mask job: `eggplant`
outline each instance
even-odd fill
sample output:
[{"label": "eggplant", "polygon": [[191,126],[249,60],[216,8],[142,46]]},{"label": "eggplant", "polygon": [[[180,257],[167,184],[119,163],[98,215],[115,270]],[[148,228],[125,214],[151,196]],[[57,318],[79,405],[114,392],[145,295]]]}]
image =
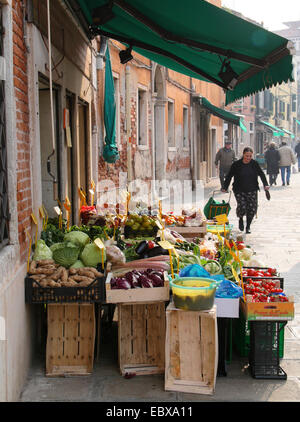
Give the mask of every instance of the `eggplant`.
[{"label": "eggplant", "polygon": [[146,241],[141,241],[137,246],[135,250],[138,255],[142,255],[148,251],[148,242]]},{"label": "eggplant", "polygon": [[[149,258],[162,255],[167,255],[169,254],[168,250],[164,249],[160,246],[157,246],[151,249],[148,249],[146,255],[147,253],[147,258]],[[144,258],[146,258],[145,255]]]}]

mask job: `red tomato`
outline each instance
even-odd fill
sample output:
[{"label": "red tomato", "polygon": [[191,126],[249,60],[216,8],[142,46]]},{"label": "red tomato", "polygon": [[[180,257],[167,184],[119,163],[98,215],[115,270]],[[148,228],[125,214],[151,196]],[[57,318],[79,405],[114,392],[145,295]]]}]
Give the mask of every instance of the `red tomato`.
[{"label": "red tomato", "polygon": [[237,249],[240,250],[244,249],[246,246],[244,243],[237,243]]},{"label": "red tomato", "polygon": [[155,243],[152,241],[148,241],[148,248],[151,249],[155,247]]}]

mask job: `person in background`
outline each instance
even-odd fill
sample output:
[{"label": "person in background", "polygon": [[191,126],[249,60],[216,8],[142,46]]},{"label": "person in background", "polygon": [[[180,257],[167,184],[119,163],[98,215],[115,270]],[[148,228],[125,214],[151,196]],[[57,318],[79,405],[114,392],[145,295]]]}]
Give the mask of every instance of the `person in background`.
[{"label": "person in background", "polygon": [[280,160],[279,165],[281,173],[282,182],[282,186],[285,186],[285,184],[289,185],[290,183],[291,167],[292,164],[296,164],[296,158],[294,153],[291,147],[287,145],[285,141],[282,141],[281,147],[279,149]]},{"label": "person in background", "polygon": [[221,191],[226,192],[231,182],[231,179],[234,178],[233,186],[233,190],[237,203],[236,214],[239,219],[239,227],[240,231],[244,231],[244,216],[246,216],[246,233],[251,233],[250,227],[253,219],[257,212],[258,201],[257,198],[257,191],[259,190],[258,177],[261,179],[265,190],[269,190],[269,188],[266,177],[260,166],[253,158],[253,149],[247,146],[243,151],[243,155],[241,159],[233,163],[227,176],[224,183],[224,187]]},{"label": "person in background", "polygon": [[269,184],[271,187],[274,183],[276,185],[277,176],[279,173],[279,166],[280,156],[278,150],[274,147],[276,146],[275,142],[271,142],[268,149],[264,154],[267,166],[267,173],[269,176]]},{"label": "person in background", "polygon": [[225,146],[218,151],[215,158],[215,164],[217,168],[219,164],[219,175],[220,179],[221,189],[223,189],[225,179],[229,171],[232,164],[236,159],[235,153],[233,149],[231,148],[232,144],[233,143],[229,140],[225,142]]},{"label": "person in background", "polygon": [[295,148],[295,152],[298,160],[298,170],[300,173],[300,140],[298,140],[298,142]]}]

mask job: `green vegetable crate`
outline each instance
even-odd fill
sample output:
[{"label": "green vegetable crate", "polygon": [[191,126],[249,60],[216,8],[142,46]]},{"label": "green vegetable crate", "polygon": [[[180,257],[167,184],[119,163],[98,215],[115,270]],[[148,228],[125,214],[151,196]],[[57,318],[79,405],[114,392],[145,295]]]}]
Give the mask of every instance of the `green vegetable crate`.
[{"label": "green vegetable crate", "polygon": [[[248,357],[250,350],[250,326],[249,321],[246,320],[244,315],[240,312],[239,318],[234,319],[232,325],[233,325],[232,329],[233,345],[235,349],[238,353],[240,357]],[[279,357],[283,359],[284,353],[284,329],[281,329],[279,333]],[[285,322],[280,323],[280,327],[285,325]]]}]

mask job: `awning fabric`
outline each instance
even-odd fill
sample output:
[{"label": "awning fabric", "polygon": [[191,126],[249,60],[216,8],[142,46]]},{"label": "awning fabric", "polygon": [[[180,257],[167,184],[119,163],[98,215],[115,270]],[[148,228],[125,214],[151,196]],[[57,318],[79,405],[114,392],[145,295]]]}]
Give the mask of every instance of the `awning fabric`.
[{"label": "awning fabric", "polygon": [[280,136],[284,136],[284,134],[283,130],[280,129],[273,125],[268,122],[262,121],[259,122],[266,126],[270,129],[272,130],[273,134],[273,136],[278,137]]},{"label": "awning fabric", "polygon": [[286,133],[293,139],[295,138],[295,135],[291,132],[285,129],[282,129],[282,131]]},{"label": "awning fabric", "polygon": [[296,119],[296,121],[300,126],[300,121]]},{"label": "awning fabric", "polygon": [[238,126],[245,132],[247,132],[247,129],[243,123],[243,119],[241,117],[234,114],[226,110],[224,110],[215,106],[209,102],[206,98],[202,97],[200,99],[200,103],[204,108],[208,110],[214,115],[222,119]]},{"label": "awning fabric", "polygon": [[105,140],[105,144],[103,152],[103,157],[105,161],[109,163],[113,163],[119,159],[119,154],[118,149],[116,143],[116,109],[114,89],[114,84],[112,72],[111,67],[111,63],[110,58],[109,49],[107,46],[106,53],[105,76],[104,110],[104,122],[106,133]]},{"label": "awning fabric", "polygon": [[[293,67],[289,41],[284,38],[261,27],[236,16],[203,0],[187,0],[183,1],[163,0],[65,0],[66,5],[70,7],[90,37],[101,35],[117,40],[127,46],[131,46],[133,50],[155,62],[183,74],[219,85],[226,90],[226,104],[282,82],[293,81]],[[228,90],[228,80],[219,76],[222,65],[225,71],[227,60],[237,77],[237,84],[232,90]]]}]

